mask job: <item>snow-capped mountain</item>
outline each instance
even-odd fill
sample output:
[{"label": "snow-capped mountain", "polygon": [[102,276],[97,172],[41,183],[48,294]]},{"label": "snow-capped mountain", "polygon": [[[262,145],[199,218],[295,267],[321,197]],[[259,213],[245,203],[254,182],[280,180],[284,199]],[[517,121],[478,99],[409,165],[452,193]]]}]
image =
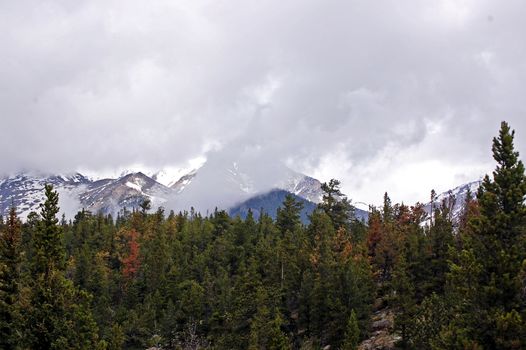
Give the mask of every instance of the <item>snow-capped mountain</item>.
[{"label": "snow-capped mountain", "polygon": [[182,177],[170,187],[175,190],[177,195],[167,207],[182,209],[192,207],[202,212],[213,210],[216,206],[224,208],[230,208],[256,195],[263,194],[275,189],[284,190],[318,204],[322,198],[321,184],[318,180],[296,172],[281,164],[250,161],[228,161],[211,159],[198,169]]},{"label": "snow-capped mountain", "polygon": [[16,205],[20,218],[25,219],[31,211],[39,211],[39,206],[44,200],[44,184],[52,184],[60,196],[60,212],[71,218],[80,209],[115,214],[125,207],[129,209],[137,208],[144,199],[149,199],[154,209],[162,205],[165,209],[184,210],[193,207],[203,213],[216,207],[227,209],[251,197],[277,189],[284,190],[314,203],[320,202],[322,197],[321,185],[318,180],[293,171],[285,167],[279,167],[279,171],[274,171],[271,176],[264,176],[236,162],[226,165],[204,163],[202,167],[190,171],[176,178],[182,172],[168,171],[149,172],[150,176],[142,172],[125,173],[115,178],[102,178],[95,176],[87,176],[77,173],[70,175],[52,175],[36,173],[25,173],[0,179],[0,214],[5,215],[12,204]]},{"label": "snow-capped mountain", "polygon": [[30,211],[35,211],[39,209],[39,204],[43,202],[44,198],[44,188],[45,184],[52,184],[58,191],[62,200],[60,204],[69,203],[69,195],[76,196],[86,188],[91,182],[88,178],[78,173],[71,175],[53,175],[37,173],[25,173],[14,176],[11,176],[0,180],[0,214],[6,214],[12,204],[16,206],[21,217],[25,219]]},{"label": "snow-capped mountain", "polygon": [[131,208],[137,207],[145,199],[150,199],[153,207],[161,205],[172,195],[172,190],[158,183],[149,177],[141,173],[128,174],[116,179],[103,179],[95,181],[79,173],[71,175],[48,175],[35,173],[33,174],[21,174],[0,180],[0,213],[5,214],[13,203],[16,207],[21,218],[25,219],[30,212],[39,210],[39,206],[44,200],[44,184],[52,184],[59,193],[61,212],[70,218],[79,210],[83,208],[94,212],[115,213],[124,207]]},{"label": "snow-capped mountain", "polygon": [[155,208],[165,203],[172,194],[170,189],[142,173],[138,172],[125,175],[115,180],[109,179],[101,180],[91,183],[86,191],[80,194],[79,198],[82,206],[94,212],[98,212],[113,213],[124,207],[131,208],[137,208],[142,201],[149,199],[153,207]]},{"label": "snow-capped mountain", "polygon": [[323,192],[321,189],[321,185],[320,181],[311,177],[289,170],[289,173],[287,177],[285,182],[279,187],[300,197],[308,200],[316,204],[321,202],[323,198]]},{"label": "snow-capped mountain", "polygon": [[[454,222],[458,222],[462,213],[463,208],[465,203],[468,192],[469,191],[474,198],[482,182],[481,180],[477,180],[458,186],[451,190],[439,194],[433,204],[434,209],[435,208],[439,207],[445,200],[447,205],[451,207],[451,216]],[[424,206],[426,213],[431,214],[432,208],[431,201]]]}]

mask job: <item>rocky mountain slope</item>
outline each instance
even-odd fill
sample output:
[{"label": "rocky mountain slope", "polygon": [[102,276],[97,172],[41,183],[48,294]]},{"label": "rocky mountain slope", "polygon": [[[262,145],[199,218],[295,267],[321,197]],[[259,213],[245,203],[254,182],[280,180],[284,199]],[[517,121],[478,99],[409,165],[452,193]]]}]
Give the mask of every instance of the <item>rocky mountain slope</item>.
[{"label": "rocky mountain slope", "polygon": [[120,178],[114,180],[110,179],[96,181],[90,184],[85,192],[80,193],[79,198],[82,206],[94,212],[101,211],[107,213],[115,212],[115,209],[122,208],[137,208],[141,202],[146,199],[150,200],[153,208],[160,206],[167,201],[169,197],[173,194],[170,189],[142,173],[138,172],[125,175]]}]

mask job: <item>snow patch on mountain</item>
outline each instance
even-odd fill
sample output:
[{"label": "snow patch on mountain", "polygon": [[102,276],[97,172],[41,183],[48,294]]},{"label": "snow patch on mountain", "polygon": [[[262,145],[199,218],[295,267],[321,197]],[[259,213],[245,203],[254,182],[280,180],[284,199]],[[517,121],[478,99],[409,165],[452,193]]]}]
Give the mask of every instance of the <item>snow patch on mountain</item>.
[{"label": "snow patch on mountain", "polygon": [[172,187],[179,181],[190,174],[195,174],[203,166],[206,161],[206,158],[197,158],[191,161],[190,161],[188,165],[183,167],[165,167],[162,169],[155,172],[147,172],[146,174],[159,183],[167,187]]},{"label": "snow patch on mountain", "polygon": [[138,192],[142,192],[142,190],[141,186],[131,182],[126,182],[126,186],[127,186],[138,191]]}]

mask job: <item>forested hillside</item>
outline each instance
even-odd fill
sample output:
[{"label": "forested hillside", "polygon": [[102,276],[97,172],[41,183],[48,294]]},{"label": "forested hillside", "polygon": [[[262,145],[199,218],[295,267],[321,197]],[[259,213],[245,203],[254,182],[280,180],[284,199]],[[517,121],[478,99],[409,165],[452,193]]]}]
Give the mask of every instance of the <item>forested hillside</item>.
[{"label": "forested hillside", "polygon": [[71,221],[57,219],[60,201],[52,186],[45,187],[45,203],[23,223],[17,217],[15,208],[0,222],[0,349],[316,349],[357,349],[361,342],[374,335],[371,319],[374,311],[388,308],[396,315],[391,331],[397,347],[404,349],[526,349],[526,179],[523,165],[513,147],[514,132],[503,122],[499,134],[493,141],[492,150],[497,165],[493,174],[485,178],[477,194],[467,194],[458,227],[452,223],[453,198],[432,204],[432,214],[429,218],[422,203],[411,206],[393,204],[386,192],[383,207],[371,209],[367,224],[355,219],[352,206],[340,192],[338,181],[332,180],[322,186],[325,196],[305,225],[301,221],[302,203],[288,195],[274,218],[263,212],[256,221],[250,211],[244,220],[218,210],[207,217],[195,212],[167,213],[161,208],[151,211],[146,202],[140,211],[122,212],[116,217],[81,210]]}]

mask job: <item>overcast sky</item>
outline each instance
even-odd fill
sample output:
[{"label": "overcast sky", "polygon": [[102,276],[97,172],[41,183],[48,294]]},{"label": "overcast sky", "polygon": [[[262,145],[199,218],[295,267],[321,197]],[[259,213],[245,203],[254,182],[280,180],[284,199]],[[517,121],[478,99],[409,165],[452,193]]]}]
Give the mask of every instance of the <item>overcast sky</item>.
[{"label": "overcast sky", "polygon": [[324,180],[334,177],[342,181],[344,191],[355,201],[379,203],[385,190],[396,201],[412,202],[427,199],[433,187],[439,192],[479,177],[494,167],[490,151],[491,139],[505,118],[517,132],[516,145],[526,155],[526,27],[526,4],[523,0],[371,1],[244,0],[88,1],[0,1],[0,65],[1,171],[5,173],[27,169],[65,172],[80,169],[116,169],[139,163],[151,168],[187,165],[190,160],[217,152],[281,160],[294,169]]}]

